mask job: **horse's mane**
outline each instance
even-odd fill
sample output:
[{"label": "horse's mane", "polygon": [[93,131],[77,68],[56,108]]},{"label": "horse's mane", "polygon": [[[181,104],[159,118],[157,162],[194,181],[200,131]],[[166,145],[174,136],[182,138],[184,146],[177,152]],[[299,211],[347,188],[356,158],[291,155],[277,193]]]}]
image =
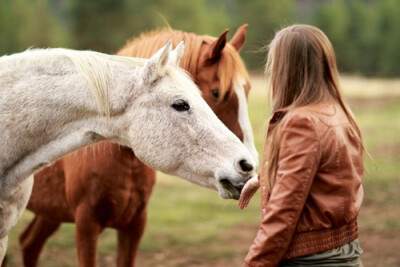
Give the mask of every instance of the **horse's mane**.
[{"label": "horse's mane", "polygon": [[110,68],[109,61],[112,60],[127,63],[134,66],[143,66],[146,60],[138,58],[115,56],[100,53],[91,51],[79,51],[64,49],[59,49],[65,52],[65,55],[72,61],[80,75],[82,75],[88,83],[93,96],[97,104],[98,110],[101,115],[110,116],[110,109],[108,95],[108,88],[114,88],[114,81],[112,69]]},{"label": "horse's mane", "polygon": [[[204,35],[202,36],[169,28],[156,30],[141,34],[140,36],[129,41],[126,44],[118,53],[118,55],[139,57],[144,58],[148,58],[158,50],[162,46],[170,40],[172,40],[174,48],[182,39],[185,43],[185,52],[181,60],[180,66],[185,69],[194,77],[196,77],[198,60],[200,55],[200,49],[203,43],[211,43],[217,38]],[[243,62],[235,48],[228,43],[223,50],[219,63],[218,76],[220,80],[220,98],[222,99],[232,88],[232,80],[236,81],[240,78],[249,84],[249,76]],[[245,86],[246,90],[249,90],[250,86]]]},{"label": "horse's mane", "polygon": [[[110,116],[108,96],[108,87],[113,88],[113,76],[109,64],[110,60],[122,62],[137,66],[143,66],[148,61],[147,59],[131,57],[119,56],[105,54],[89,51],[83,51],[65,50],[70,51],[66,55],[72,60],[78,71],[87,81],[97,104],[100,114],[107,116]],[[193,83],[189,73],[182,69],[171,65],[167,67],[166,73],[172,80],[183,88],[184,88],[200,95],[198,88]]]}]

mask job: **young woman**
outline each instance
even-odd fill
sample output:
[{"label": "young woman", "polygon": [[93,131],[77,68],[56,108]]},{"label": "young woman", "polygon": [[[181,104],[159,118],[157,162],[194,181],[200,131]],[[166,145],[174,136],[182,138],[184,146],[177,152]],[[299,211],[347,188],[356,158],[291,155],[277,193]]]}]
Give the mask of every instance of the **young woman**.
[{"label": "young woman", "polygon": [[262,169],[258,179],[253,177],[244,187],[239,204],[241,208],[245,208],[253,195],[261,186],[262,221],[256,237],[245,260],[245,266],[257,267],[274,266],[362,266],[360,259],[362,251],[358,242],[357,218],[363,198],[363,189],[361,184],[363,173],[363,147],[360,130],[351,111],[344,101],[340,91],[334,50],[326,35],[316,27],[305,25],[293,25],[278,32],[270,44],[266,72],[269,77],[272,103],[272,115],[269,122],[267,138],[264,150]]}]

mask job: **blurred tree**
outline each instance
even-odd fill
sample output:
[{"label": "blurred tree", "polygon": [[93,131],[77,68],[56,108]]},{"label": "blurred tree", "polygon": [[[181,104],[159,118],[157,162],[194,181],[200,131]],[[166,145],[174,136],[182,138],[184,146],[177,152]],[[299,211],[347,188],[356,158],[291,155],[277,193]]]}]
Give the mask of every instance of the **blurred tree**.
[{"label": "blurred tree", "polygon": [[194,32],[198,34],[213,35],[218,35],[224,31],[229,25],[229,17],[221,2],[210,0],[193,0],[189,1],[185,0],[176,0],[172,6],[171,1],[161,0],[154,0],[151,8],[153,13],[155,25],[159,27],[164,27],[165,25],[160,16],[164,16],[165,18],[172,28],[190,32]]},{"label": "blurred tree", "polygon": [[226,2],[227,9],[231,11],[230,16],[233,30],[245,23],[250,24],[247,33],[247,43],[242,54],[248,66],[252,69],[260,70],[264,68],[265,62],[265,55],[264,47],[273,37],[276,31],[283,27],[291,24],[295,9],[295,1],[291,0],[272,1],[258,0],[247,1],[241,0],[234,0]]},{"label": "blurred tree", "polygon": [[69,10],[73,39],[73,47],[81,49],[90,49],[105,52],[113,52],[124,39],[124,32],[126,28],[126,24],[127,8],[126,10],[127,1],[121,0],[71,0],[69,3]]},{"label": "blurred tree", "polygon": [[357,25],[352,27],[352,31],[349,32],[349,37],[354,39],[358,41],[353,43],[353,50],[356,50],[357,53],[356,64],[351,72],[358,72],[367,75],[376,75],[378,66],[377,65],[377,55],[376,51],[379,40],[378,41],[377,23],[376,25],[377,18],[375,5],[362,3],[364,1],[357,0],[357,4],[352,6],[353,12],[356,14],[353,19],[359,21],[352,24],[357,23]]},{"label": "blurred tree", "polygon": [[385,76],[400,76],[400,5],[400,1],[396,0],[383,0],[378,2],[376,10],[377,10],[376,36],[377,48],[373,53],[377,55],[377,74]]},{"label": "blurred tree", "polygon": [[347,28],[350,23],[351,17],[347,8],[345,0],[337,0],[321,6],[316,9],[314,16],[313,24],[320,28],[323,32],[324,31],[332,43],[334,47],[337,57],[338,65],[341,71],[348,71],[352,69],[353,62],[352,58],[353,58],[351,49],[349,49],[348,43],[352,41],[348,39],[348,35]]},{"label": "blurred tree", "polygon": [[74,40],[74,47],[85,49],[90,49],[112,53],[124,44],[126,40],[143,32],[152,29],[166,27],[166,23],[176,29],[180,29],[186,31],[192,31],[201,34],[218,34],[226,28],[228,23],[228,18],[221,5],[214,1],[206,0],[194,0],[190,1],[182,0],[175,0],[172,5],[170,1],[162,0],[152,0],[148,1],[140,0],[133,1],[125,0],[71,0],[70,10]]},{"label": "blurred tree", "polygon": [[0,43],[0,53],[2,54],[15,52],[24,50],[30,47],[45,47],[64,46],[68,45],[68,34],[66,29],[61,24],[53,14],[50,8],[49,0],[16,0],[12,1],[8,0],[2,0],[0,3],[0,35],[2,39]]},{"label": "blurred tree", "polygon": [[242,54],[249,68],[255,70],[262,70],[265,62],[265,54],[262,48],[271,40],[276,30],[295,22],[309,23],[321,28],[328,36],[334,45],[340,71],[350,73],[361,73],[367,75],[400,76],[400,0],[286,0],[276,1],[254,0],[250,1],[240,0],[176,0],[172,1],[162,0],[0,0],[0,54],[13,53],[31,47],[43,47],[66,46],[78,49],[90,49],[114,54],[129,39],[145,31],[165,27],[169,24],[176,29],[217,36],[226,28],[231,28],[230,37],[241,24],[248,23],[247,42]]},{"label": "blurred tree", "polygon": [[328,36],[332,42],[336,51],[339,69],[343,72],[352,73],[357,72],[367,75],[400,76],[400,28],[397,26],[400,25],[400,0],[394,0],[371,1],[361,0],[333,0],[319,7],[314,14],[314,18],[312,23],[321,28]]}]

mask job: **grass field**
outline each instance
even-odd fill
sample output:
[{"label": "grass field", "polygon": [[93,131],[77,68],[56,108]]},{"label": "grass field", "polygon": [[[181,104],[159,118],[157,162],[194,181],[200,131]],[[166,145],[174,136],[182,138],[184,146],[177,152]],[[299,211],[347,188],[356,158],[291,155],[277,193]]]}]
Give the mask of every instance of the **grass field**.
[{"label": "grass field", "polygon": [[[256,233],[260,219],[259,200],[258,193],[246,210],[242,211],[238,208],[236,201],[219,200],[217,192],[201,188],[177,178],[159,174],[149,209],[149,218],[146,233],[141,245],[137,262],[137,266],[240,266]],[[364,251],[363,260],[365,266],[400,266],[400,152],[400,80],[365,79],[356,77],[342,77],[343,90],[360,124],[364,136],[365,146],[374,159],[365,158],[367,172],[364,178],[365,197],[363,207],[359,217],[360,241]],[[40,266],[77,266],[74,239],[74,224],[65,224],[49,241],[41,257]],[[261,76],[252,75],[253,86],[249,99],[249,108],[258,152],[262,152],[265,130],[265,122],[267,118],[265,82]],[[115,266],[115,258],[116,236],[114,230],[106,230],[101,237],[99,247],[99,266]],[[21,230],[33,216],[26,211],[23,217],[11,233],[8,252],[11,266],[22,266],[17,238]]]}]

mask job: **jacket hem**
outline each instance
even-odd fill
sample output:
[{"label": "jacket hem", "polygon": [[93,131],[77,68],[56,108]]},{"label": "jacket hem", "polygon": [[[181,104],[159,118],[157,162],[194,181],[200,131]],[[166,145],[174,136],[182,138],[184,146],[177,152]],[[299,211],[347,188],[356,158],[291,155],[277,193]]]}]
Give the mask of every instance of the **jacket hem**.
[{"label": "jacket hem", "polygon": [[357,221],[355,220],[348,224],[337,228],[332,228],[308,232],[296,233],[293,237],[291,242],[283,258],[283,260],[291,259],[323,252],[342,246],[354,240],[358,237],[358,230]]}]

